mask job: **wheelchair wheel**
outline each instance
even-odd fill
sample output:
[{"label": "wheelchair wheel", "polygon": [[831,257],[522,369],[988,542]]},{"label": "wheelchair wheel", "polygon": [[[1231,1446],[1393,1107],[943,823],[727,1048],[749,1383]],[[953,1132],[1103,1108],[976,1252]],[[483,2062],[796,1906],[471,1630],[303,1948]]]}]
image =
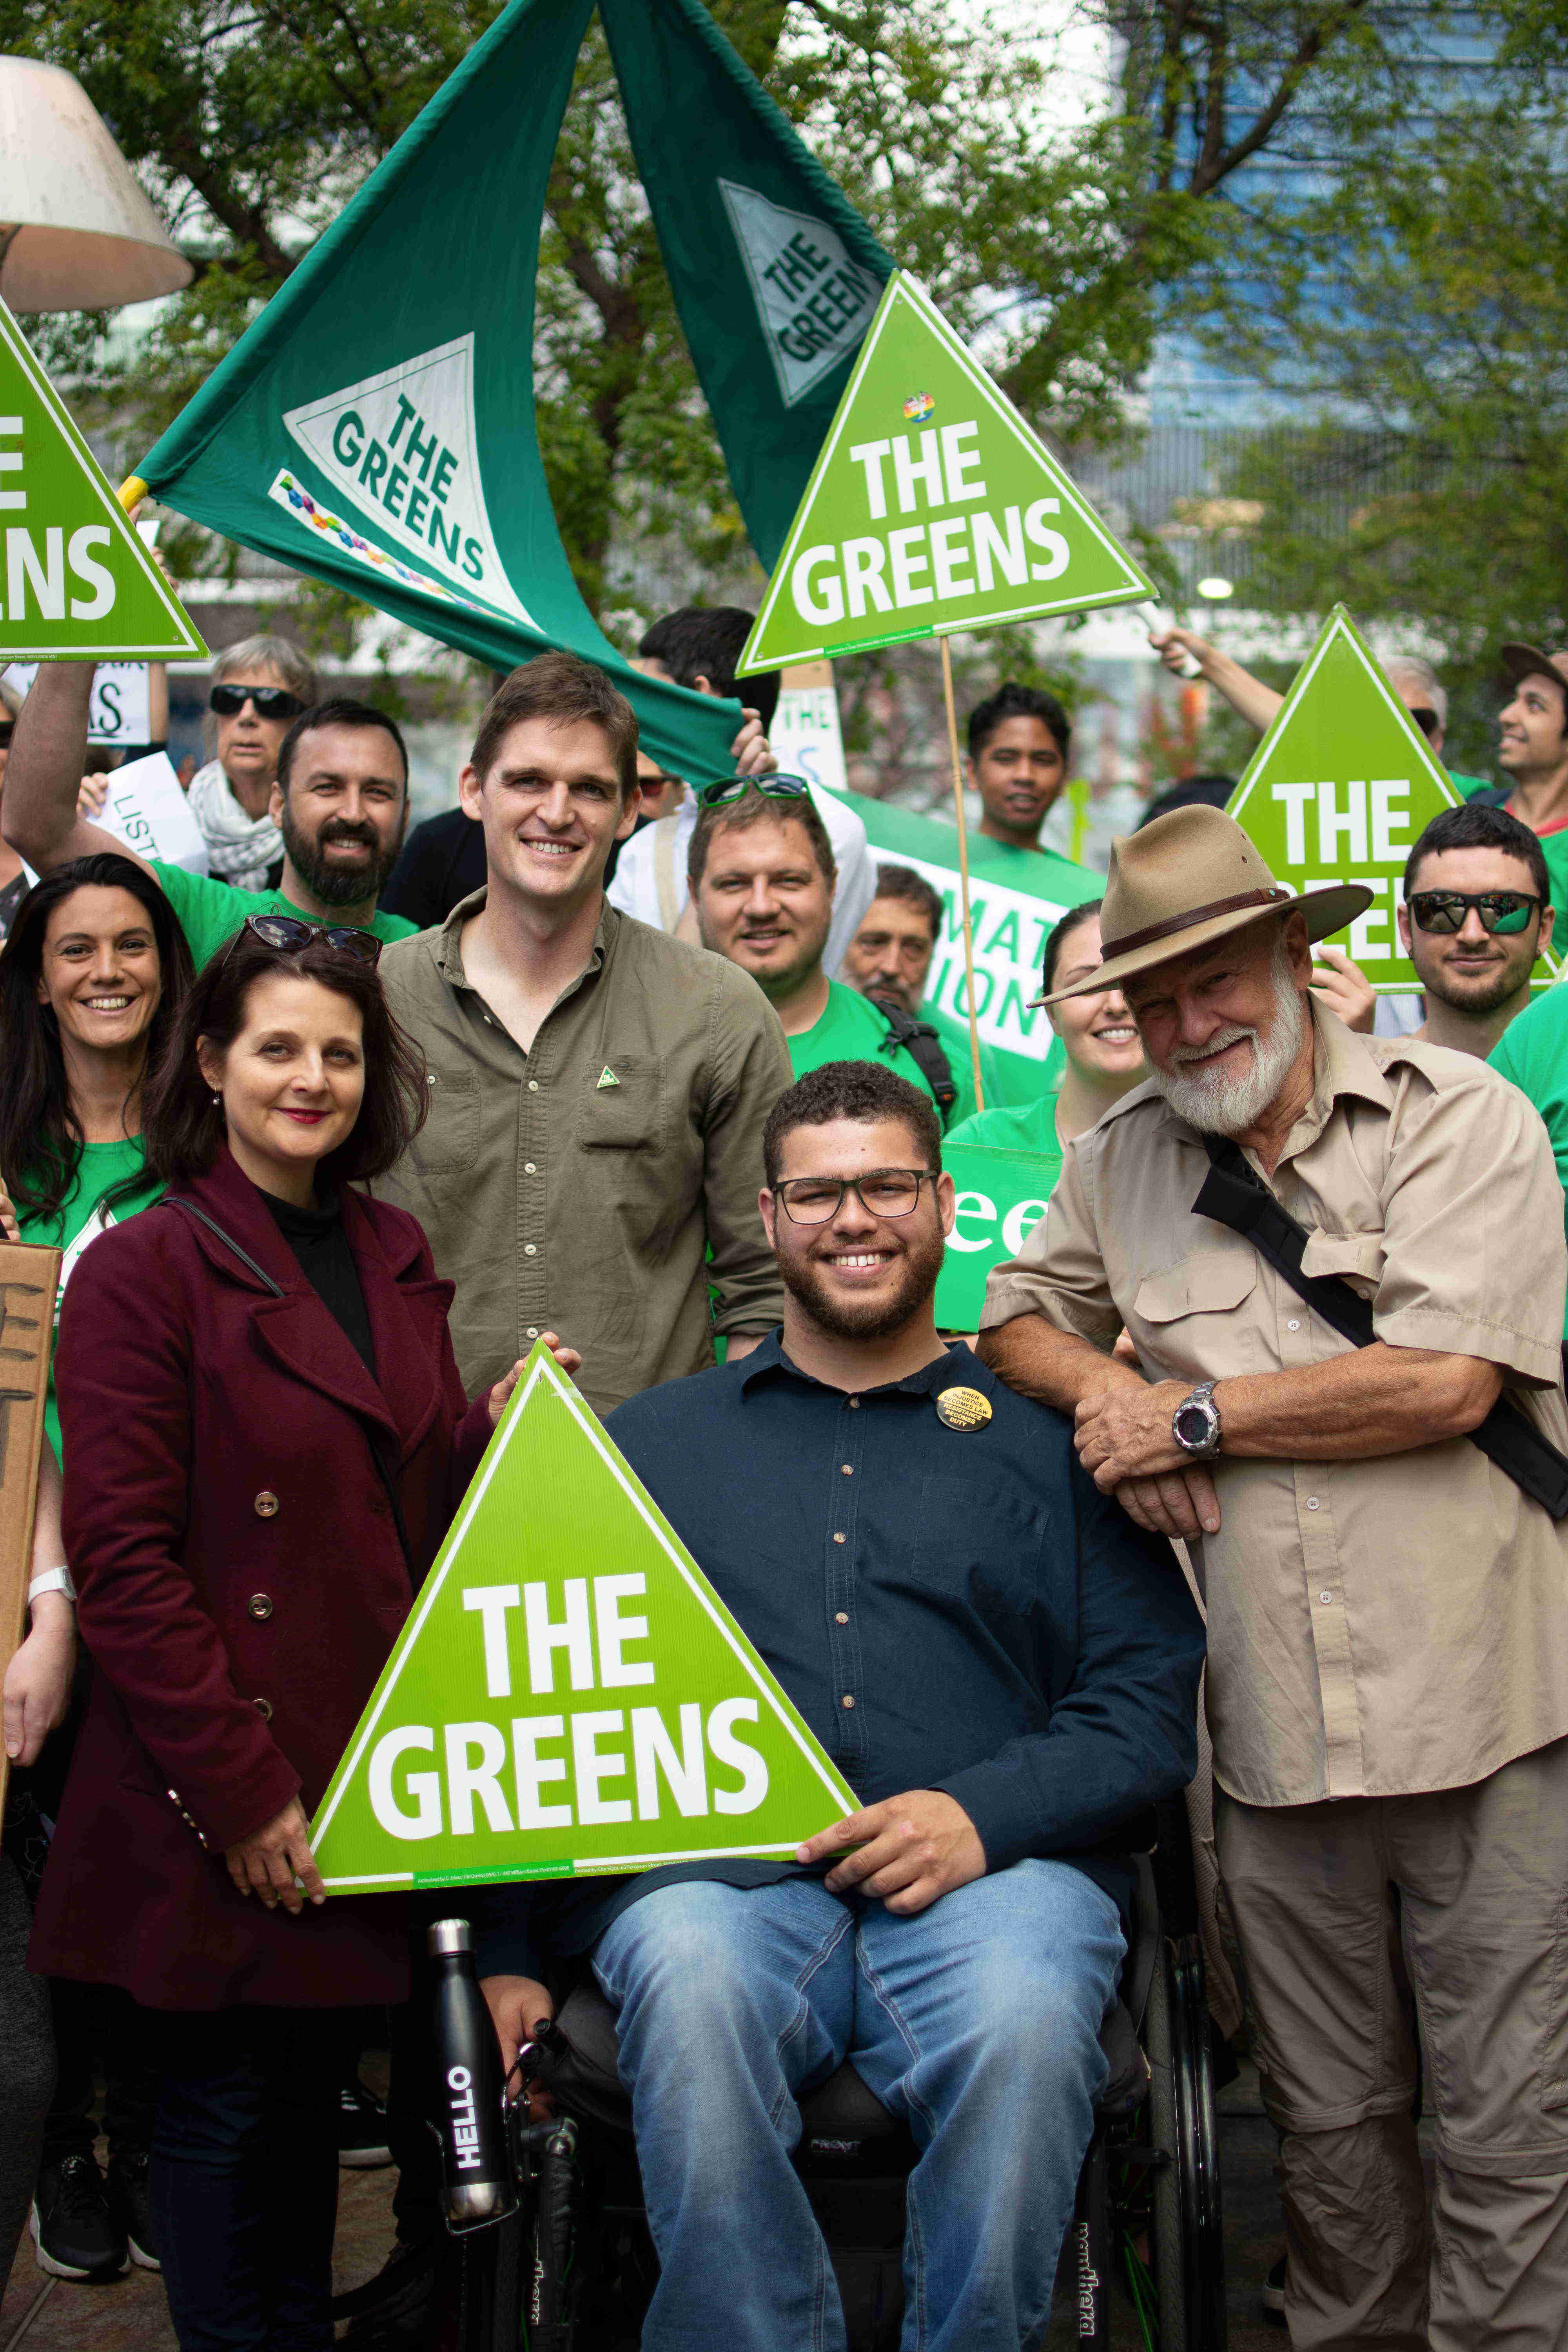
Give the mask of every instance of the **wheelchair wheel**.
[{"label": "wheelchair wheel", "polygon": [[1212,2074],[1201,1953],[1195,1937],[1164,1945],[1152,1986],[1144,2022],[1144,2046],[1151,2068],[1149,2122],[1151,2142],[1164,2158],[1152,2179],[1152,2233],[1160,2352],[1225,2352],[1226,2335],[1224,2257]]}]

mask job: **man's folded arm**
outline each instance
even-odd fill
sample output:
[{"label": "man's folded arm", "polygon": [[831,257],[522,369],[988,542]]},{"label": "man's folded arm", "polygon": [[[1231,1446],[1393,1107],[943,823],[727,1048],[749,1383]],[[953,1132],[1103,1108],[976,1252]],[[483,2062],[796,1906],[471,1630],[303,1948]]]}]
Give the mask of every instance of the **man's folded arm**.
[{"label": "man's folded arm", "polygon": [[1187,1785],[1196,1769],[1196,1703],[1205,1644],[1201,1620],[1168,1542],[1138,1528],[1075,1463],[1072,1473],[1079,1544],[1079,1639],[1074,1675],[1053,1707],[1047,1729],[1010,1740],[996,1755],[937,1783],[963,1808],[980,1836],[993,1872],[1023,1859],[1083,1849],[1104,1840],[1129,1816]]}]

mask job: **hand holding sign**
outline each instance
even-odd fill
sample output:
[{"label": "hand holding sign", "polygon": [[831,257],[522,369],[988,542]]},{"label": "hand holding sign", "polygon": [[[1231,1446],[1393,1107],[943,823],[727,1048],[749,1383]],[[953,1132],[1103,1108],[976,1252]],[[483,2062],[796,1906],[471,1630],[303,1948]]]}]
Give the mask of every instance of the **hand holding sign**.
[{"label": "hand holding sign", "polygon": [[[508,1402],[526,1368],[526,1360],[519,1360],[503,1378],[493,1386],[489,1393],[488,1410],[492,1429],[498,1425]],[[580,1351],[565,1346],[552,1330],[542,1334],[540,1344],[550,1350],[562,1372],[573,1380],[581,1368],[583,1360]]]}]

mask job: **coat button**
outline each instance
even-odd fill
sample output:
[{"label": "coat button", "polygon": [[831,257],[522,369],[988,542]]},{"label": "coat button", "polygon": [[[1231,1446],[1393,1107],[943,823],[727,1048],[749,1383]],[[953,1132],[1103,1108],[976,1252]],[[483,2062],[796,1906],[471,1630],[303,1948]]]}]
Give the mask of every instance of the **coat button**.
[{"label": "coat button", "polygon": [[255,1514],[263,1518],[269,1518],[277,1515],[280,1507],[278,1496],[269,1490],[263,1490],[255,1496],[254,1507]]},{"label": "coat button", "polygon": [[274,1709],[271,1702],[263,1696],[251,1700],[252,1706],[264,1721],[269,1722],[273,1718]]},{"label": "coat button", "polygon": [[259,1592],[251,1596],[247,1603],[247,1613],[252,1619],[261,1622],[270,1619],[274,1611],[273,1600],[267,1593]]}]

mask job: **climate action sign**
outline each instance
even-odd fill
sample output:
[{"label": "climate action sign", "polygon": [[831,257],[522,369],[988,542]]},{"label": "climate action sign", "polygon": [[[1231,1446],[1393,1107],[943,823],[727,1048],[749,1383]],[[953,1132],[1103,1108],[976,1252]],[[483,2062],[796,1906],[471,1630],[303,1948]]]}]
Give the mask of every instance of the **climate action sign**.
[{"label": "climate action sign", "polygon": [[[1361,883],[1373,891],[1372,906],[1330,942],[1345,950],[1379,992],[1405,992],[1422,984],[1399,940],[1396,917],[1407,854],[1429,821],[1460,798],[1342,605],[1334,608],[1241,779],[1228,807],[1280,881],[1298,893],[1338,883]],[[1539,959],[1533,985],[1549,985],[1559,969],[1551,956]]]},{"label": "climate action sign", "polygon": [[7,309],[0,302],[0,660],[17,658],[205,658],[207,651],[138,534]]},{"label": "climate action sign", "polygon": [[957,1213],[953,1231],[948,1237],[934,1300],[937,1323],[943,1330],[976,1330],[992,1267],[1015,1258],[1045,1212],[1061,1168],[1060,1156],[963,1143],[944,1150],[943,1165],[955,1185]]},{"label": "climate action sign", "polygon": [[847,385],[738,668],[746,673],[929,635],[1153,596],[1152,586],[913,279],[900,271],[889,282]]},{"label": "climate action sign", "polygon": [[780,1855],[858,1807],[855,1796],[592,1413],[542,1344],[538,1346],[324,1798],[310,1835],[325,1885],[339,1890],[571,1876],[722,1854]]}]

